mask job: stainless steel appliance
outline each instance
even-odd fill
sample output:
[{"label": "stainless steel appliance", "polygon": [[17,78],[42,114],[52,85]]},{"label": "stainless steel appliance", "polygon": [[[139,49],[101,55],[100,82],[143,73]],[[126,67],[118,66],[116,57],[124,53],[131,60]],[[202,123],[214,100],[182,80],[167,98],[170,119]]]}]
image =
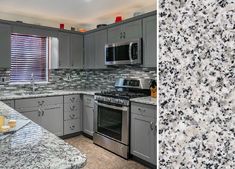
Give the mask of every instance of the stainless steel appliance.
[{"label": "stainless steel appliance", "polygon": [[105,64],[108,65],[113,65],[132,64],[141,64],[142,60],[142,41],[141,39],[138,39],[130,41],[115,43],[105,45]]},{"label": "stainless steel appliance", "polygon": [[129,133],[130,127],[129,123],[130,115],[130,99],[137,97],[142,97],[150,95],[149,84],[150,80],[138,79],[117,79],[115,85],[116,90],[112,91],[104,91],[100,93],[95,93],[94,124],[94,132],[93,139],[94,143],[103,147],[127,159],[129,156]]}]

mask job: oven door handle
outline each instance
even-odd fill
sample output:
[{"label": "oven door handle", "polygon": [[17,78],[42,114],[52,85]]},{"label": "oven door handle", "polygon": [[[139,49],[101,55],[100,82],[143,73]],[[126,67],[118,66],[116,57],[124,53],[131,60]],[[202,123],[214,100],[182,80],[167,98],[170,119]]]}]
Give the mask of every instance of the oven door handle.
[{"label": "oven door handle", "polygon": [[100,103],[96,101],[95,100],[95,104],[97,104],[99,106],[103,106],[104,107],[113,109],[127,112],[128,111],[128,107],[118,107],[114,106],[101,103]]}]

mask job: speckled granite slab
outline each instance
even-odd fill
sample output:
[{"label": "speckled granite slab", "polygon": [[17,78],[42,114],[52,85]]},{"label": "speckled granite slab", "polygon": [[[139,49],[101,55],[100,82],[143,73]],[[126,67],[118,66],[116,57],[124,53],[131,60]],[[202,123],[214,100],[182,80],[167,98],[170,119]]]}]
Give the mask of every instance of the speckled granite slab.
[{"label": "speckled granite slab", "polygon": [[147,104],[156,106],[157,104],[157,99],[149,96],[150,97],[143,97],[130,99],[130,101],[134,102],[139,103]]},{"label": "speckled granite slab", "polygon": [[50,90],[48,91],[47,91],[43,94],[32,94],[28,95],[28,94],[23,95],[17,94],[13,92],[11,93],[12,92],[6,93],[0,93],[0,100],[4,100],[17,99],[30,98],[43,97],[54,96],[67,95],[78,94],[95,95],[93,94],[97,93],[101,91],[93,90],[78,90],[74,91],[66,90]]},{"label": "speckled granite slab", "polygon": [[[78,169],[84,167],[86,163],[86,155],[82,154],[79,150],[66,143],[61,139],[41,127],[33,122],[31,122],[19,130],[15,133],[0,141],[0,168],[3,169],[35,169],[33,168],[42,169],[48,168],[53,169]],[[15,119],[28,119],[19,113],[6,105],[0,101],[0,112],[9,115]]]},{"label": "speckled granite slab", "polygon": [[159,102],[159,169],[235,169],[235,113],[232,109],[232,97],[228,97],[235,88],[235,24],[235,0],[159,0],[159,47]]}]

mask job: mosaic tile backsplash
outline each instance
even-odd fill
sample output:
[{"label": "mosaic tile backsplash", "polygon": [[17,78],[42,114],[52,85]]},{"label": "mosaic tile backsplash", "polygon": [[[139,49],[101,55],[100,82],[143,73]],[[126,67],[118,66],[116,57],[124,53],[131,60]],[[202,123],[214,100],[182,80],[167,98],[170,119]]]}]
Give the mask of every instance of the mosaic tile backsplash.
[{"label": "mosaic tile backsplash", "polygon": [[[124,67],[122,68],[118,68],[98,70],[77,70],[63,69],[51,70],[49,74],[49,81],[50,83],[45,85],[41,84],[35,86],[40,90],[63,90],[61,89],[70,90],[83,89],[104,90],[113,89],[114,87],[115,79],[123,77],[136,77],[152,79],[156,79],[156,68],[144,68]],[[0,91],[5,91],[9,90],[9,91],[22,89],[27,91],[30,87],[30,85],[9,85],[9,81],[4,82],[0,84]],[[7,77],[8,80],[10,75],[10,70],[0,70],[0,77]]]},{"label": "mosaic tile backsplash", "polygon": [[159,137],[160,141],[159,160],[159,169],[235,169],[235,30],[235,0],[160,0],[159,21],[159,42],[160,46],[159,65],[159,99],[160,103],[159,112]]}]

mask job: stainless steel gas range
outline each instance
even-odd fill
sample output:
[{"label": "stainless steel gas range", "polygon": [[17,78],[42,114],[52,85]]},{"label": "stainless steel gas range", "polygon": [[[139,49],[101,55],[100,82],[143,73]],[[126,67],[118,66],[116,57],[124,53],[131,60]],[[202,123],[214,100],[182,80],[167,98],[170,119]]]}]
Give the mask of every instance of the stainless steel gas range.
[{"label": "stainless steel gas range", "polygon": [[129,145],[130,139],[129,141],[130,121],[130,99],[132,98],[148,96],[150,93],[149,88],[149,84],[150,80],[144,79],[117,79],[115,85],[116,90],[112,91],[104,91],[100,93],[96,93],[95,96],[94,132],[93,139],[94,143],[103,147],[117,154],[118,155],[128,159],[129,155]]}]

